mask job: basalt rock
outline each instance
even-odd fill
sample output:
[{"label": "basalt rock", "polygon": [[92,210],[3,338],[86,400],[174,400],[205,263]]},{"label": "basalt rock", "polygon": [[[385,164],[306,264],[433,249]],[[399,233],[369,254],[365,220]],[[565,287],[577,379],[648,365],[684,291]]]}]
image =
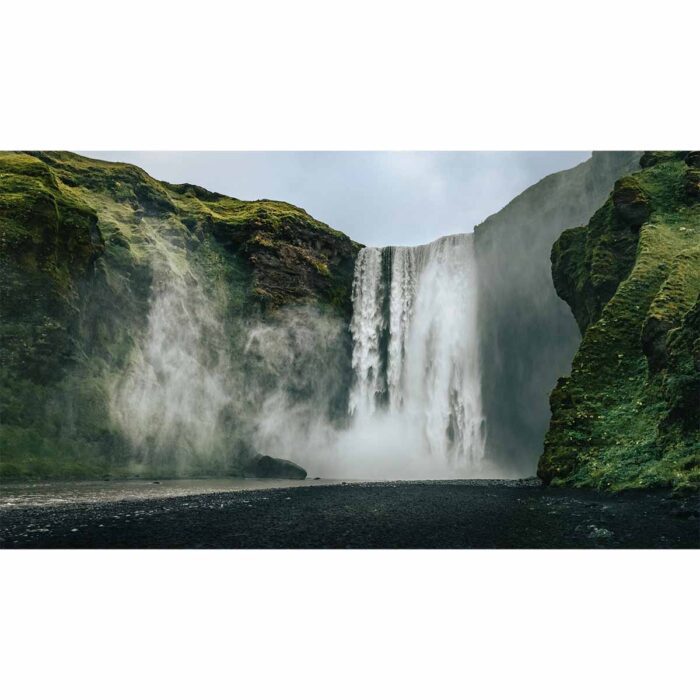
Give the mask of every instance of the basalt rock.
[{"label": "basalt rock", "polygon": [[266,455],[258,454],[246,464],[242,475],[248,478],[261,478],[302,480],[306,478],[307,473],[302,467],[291,461],[277,458]]}]

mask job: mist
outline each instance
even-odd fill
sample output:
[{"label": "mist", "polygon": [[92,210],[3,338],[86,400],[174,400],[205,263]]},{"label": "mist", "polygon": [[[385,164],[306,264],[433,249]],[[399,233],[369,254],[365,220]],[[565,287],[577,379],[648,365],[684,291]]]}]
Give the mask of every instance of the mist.
[{"label": "mist", "polygon": [[178,474],[212,468],[228,461],[231,453],[228,434],[232,427],[225,417],[234,400],[232,363],[223,322],[224,307],[206,291],[195,267],[190,264],[183,234],[157,222],[145,220],[142,224],[153,276],[146,329],[139,336],[126,369],[120,376],[109,383],[110,413],[115,424],[129,440],[134,451],[134,471],[145,465],[162,465]]},{"label": "mist", "polygon": [[484,421],[482,415],[476,315],[477,276],[472,236],[462,235],[443,238],[429,245],[412,248],[362,249],[355,268],[352,323],[312,306],[289,307],[245,323],[228,313],[226,287],[215,281],[206,285],[195,257],[187,253],[187,232],[146,220],[141,226],[153,276],[147,321],[133,348],[126,369],[109,383],[111,417],[133,448],[133,472],[140,473],[149,467],[177,476],[235,471],[255,452],[296,461],[313,477],[349,479],[409,479],[475,477],[484,474]]}]

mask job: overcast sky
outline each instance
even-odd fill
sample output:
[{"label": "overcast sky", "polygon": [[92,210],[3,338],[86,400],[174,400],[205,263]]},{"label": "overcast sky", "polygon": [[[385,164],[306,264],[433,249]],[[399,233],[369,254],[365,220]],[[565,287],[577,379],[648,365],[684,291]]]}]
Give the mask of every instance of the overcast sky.
[{"label": "overcast sky", "polygon": [[173,183],[189,182],[220,193],[247,200],[266,198],[289,202],[303,208],[313,216],[366,245],[412,245],[428,242],[442,235],[472,231],[475,225],[500,209],[526,188],[548,174],[574,166],[591,156],[588,152],[218,152],[110,151],[106,152],[82,152],[90,157],[133,163],[143,168],[155,178]]}]

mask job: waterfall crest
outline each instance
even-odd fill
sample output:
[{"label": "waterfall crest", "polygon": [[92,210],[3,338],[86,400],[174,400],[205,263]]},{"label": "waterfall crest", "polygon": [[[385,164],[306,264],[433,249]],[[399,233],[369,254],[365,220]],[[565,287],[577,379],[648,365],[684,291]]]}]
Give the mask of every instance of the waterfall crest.
[{"label": "waterfall crest", "polygon": [[414,446],[416,464],[424,462],[423,476],[469,475],[478,472],[484,453],[484,424],[481,401],[476,312],[476,268],[472,235],[455,235],[442,238],[430,244],[416,247],[364,248],[359,254],[355,270],[352,324],[354,382],[348,408],[356,427],[368,426],[372,422],[385,425],[387,435],[393,433]]}]

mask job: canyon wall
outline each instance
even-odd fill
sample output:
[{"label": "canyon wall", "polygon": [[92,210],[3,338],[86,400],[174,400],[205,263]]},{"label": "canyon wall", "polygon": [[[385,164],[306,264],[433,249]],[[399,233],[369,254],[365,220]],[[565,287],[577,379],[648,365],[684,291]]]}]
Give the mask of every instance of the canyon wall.
[{"label": "canyon wall", "polygon": [[[157,470],[236,473],[239,454],[251,450],[252,417],[261,411],[266,397],[284,378],[285,388],[301,401],[322,393],[322,409],[333,415],[344,409],[350,378],[350,343],[348,330],[354,262],[359,245],[290,204],[271,201],[244,202],[193,186],[160,183],[135,166],[53,153],[0,153],[0,458],[3,477],[84,476]],[[261,352],[259,326],[279,330],[278,345],[303,351],[282,359],[283,368]],[[302,314],[303,324],[291,322],[292,314]]]},{"label": "canyon wall", "polygon": [[583,336],[570,375],[560,379],[551,397],[552,419],[537,473],[547,482],[607,488],[659,487],[694,488],[700,486],[700,213],[700,154],[696,152],[649,152],[641,160],[642,170],[617,180],[610,196],[586,225],[563,231],[552,250],[552,270],[557,293],[569,304]]},{"label": "canyon wall", "polygon": [[546,482],[610,488],[698,484],[700,409],[698,207],[699,162],[695,153],[618,153],[597,153],[579,166],[544,178],[476,228],[474,236],[451,236],[417,248],[365,249],[361,246],[291,204],[265,200],[245,202],[191,185],[160,183],[135,166],[91,160],[68,153],[1,153],[0,160],[0,478],[239,474],[256,450],[298,460],[317,474],[345,478],[422,478],[453,476],[528,476],[538,472]]},{"label": "canyon wall", "polygon": [[558,378],[568,372],[580,340],[580,333],[568,307],[557,295],[552,280],[550,265],[550,248],[564,229],[584,224],[604,201],[620,176],[638,168],[640,153],[622,152],[600,152],[574,168],[550,175],[526,190],[500,211],[475,228],[477,267],[479,271],[479,322],[483,407],[486,423],[486,458],[515,475],[534,475],[550,416],[548,397]]}]

